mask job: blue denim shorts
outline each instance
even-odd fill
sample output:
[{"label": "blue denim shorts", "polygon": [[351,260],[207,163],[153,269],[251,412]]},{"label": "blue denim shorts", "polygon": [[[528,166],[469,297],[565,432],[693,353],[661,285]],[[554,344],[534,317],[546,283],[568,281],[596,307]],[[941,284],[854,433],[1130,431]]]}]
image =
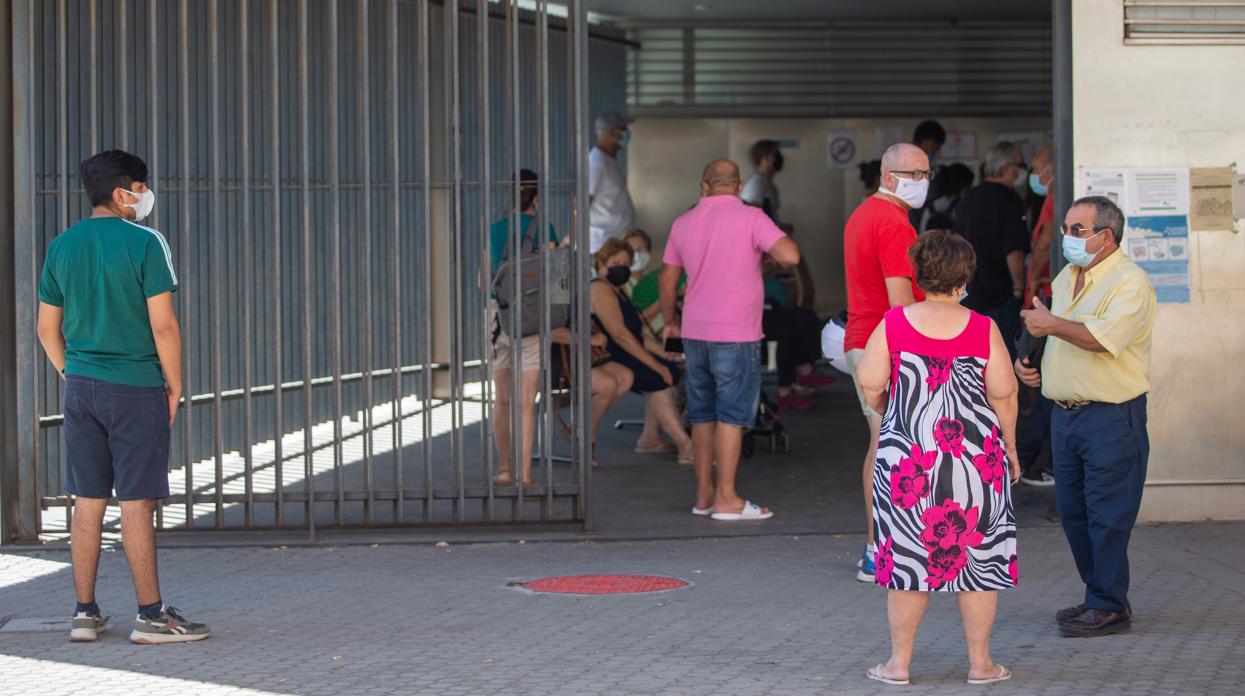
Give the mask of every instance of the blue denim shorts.
[{"label": "blue denim shorts", "polygon": [[105,499],[115,496],[117,500],[148,500],[169,497],[168,470],[170,450],[170,430],[167,396],[163,387],[140,387],[116,384],[68,374],[64,384],[64,433],[67,456],[66,492],[79,497]]},{"label": "blue denim shorts", "polygon": [[716,422],[749,429],[755,425],[759,403],[761,377],[760,342],[724,343],[684,339],[686,366],[686,392],[690,423],[694,425]]}]

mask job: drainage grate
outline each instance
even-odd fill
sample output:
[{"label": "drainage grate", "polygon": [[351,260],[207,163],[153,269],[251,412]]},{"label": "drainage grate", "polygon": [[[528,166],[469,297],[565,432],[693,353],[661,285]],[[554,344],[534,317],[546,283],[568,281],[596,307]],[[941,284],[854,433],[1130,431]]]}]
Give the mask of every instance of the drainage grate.
[{"label": "drainage grate", "polygon": [[600,575],[555,576],[517,584],[531,592],[591,595],[627,594],[657,592],[682,588],[688,586],[688,582],[676,578],[657,576],[621,574]]}]

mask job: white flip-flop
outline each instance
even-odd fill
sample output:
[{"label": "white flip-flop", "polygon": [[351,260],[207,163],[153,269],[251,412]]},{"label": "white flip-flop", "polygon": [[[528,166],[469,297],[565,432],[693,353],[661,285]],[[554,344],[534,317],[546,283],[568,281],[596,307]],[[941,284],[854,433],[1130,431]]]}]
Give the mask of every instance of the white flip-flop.
[{"label": "white flip-flop", "polygon": [[706,508],[700,508],[693,506],[691,514],[695,516],[708,516],[712,515],[714,510],[713,506]]},{"label": "white flip-flop", "polygon": [[741,512],[736,513],[716,512],[712,513],[711,518],[715,520],[726,521],[765,520],[773,517],[773,511],[769,511],[763,512],[761,508],[751,501],[745,501],[745,505]]},{"label": "white flip-flop", "polygon": [[997,665],[999,669],[998,674],[993,677],[989,677],[981,679],[975,679],[971,678],[967,679],[967,684],[972,685],[988,685],[1012,679],[1012,675],[1008,669],[1001,665]]},{"label": "white flip-flop", "polygon": [[874,680],[888,685],[897,686],[906,686],[911,684],[910,679],[894,679],[883,676],[881,672],[884,665],[880,663],[873,668],[867,670],[866,675],[868,679]]}]

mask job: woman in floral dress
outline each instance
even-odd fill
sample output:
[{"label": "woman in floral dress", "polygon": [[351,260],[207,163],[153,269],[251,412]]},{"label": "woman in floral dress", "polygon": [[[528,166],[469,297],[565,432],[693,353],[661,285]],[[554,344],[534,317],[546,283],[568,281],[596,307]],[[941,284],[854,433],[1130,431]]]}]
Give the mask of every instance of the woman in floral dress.
[{"label": "woman in floral dress", "polygon": [[996,590],[1017,585],[1016,530],[1009,485],[1020,475],[1015,449],[1017,387],[1005,342],[992,321],[961,306],[958,301],[975,268],[975,252],[965,239],[949,232],[931,232],[921,237],[910,250],[917,285],[927,294],[924,302],[892,309],[871,337],[857,375],[871,406],[884,415],[874,476],[873,498],[877,533],[876,583],[888,589],[888,615],[892,639],[892,657],[868,671],[869,678],[892,684],[907,684],[915,637],[931,591],[957,592],[968,647],[970,684],[985,684],[1010,678],[1010,672],[990,659],[989,640],[997,603]]}]

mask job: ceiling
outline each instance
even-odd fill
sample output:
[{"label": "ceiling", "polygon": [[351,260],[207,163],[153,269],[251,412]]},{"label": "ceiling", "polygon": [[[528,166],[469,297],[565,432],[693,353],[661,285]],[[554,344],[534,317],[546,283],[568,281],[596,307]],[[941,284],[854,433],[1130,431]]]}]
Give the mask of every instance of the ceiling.
[{"label": "ceiling", "polygon": [[638,21],[712,21],[716,22],[816,20],[862,21],[883,20],[1033,21],[1050,19],[1050,0],[772,0],[765,2],[754,0],[588,0],[588,9],[602,18],[624,23]]}]

